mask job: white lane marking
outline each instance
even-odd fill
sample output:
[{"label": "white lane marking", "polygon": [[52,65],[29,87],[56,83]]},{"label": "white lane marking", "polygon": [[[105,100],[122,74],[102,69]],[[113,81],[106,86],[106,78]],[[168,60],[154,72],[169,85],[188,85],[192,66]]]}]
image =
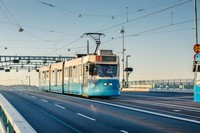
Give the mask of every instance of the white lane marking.
[{"label": "white lane marking", "polygon": [[120,132],[124,133],[128,133],[128,132],[124,130],[120,130]]},{"label": "white lane marking", "polygon": [[57,104],[54,105],[62,109],[66,109],[66,108]]},{"label": "white lane marking", "polygon": [[96,121],[96,119],[89,117],[80,113],[77,113],[77,115],[79,115],[90,120],[95,121]]},{"label": "white lane marking", "polygon": [[41,101],[45,102],[49,102],[47,100],[41,99]]},{"label": "white lane marking", "polygon": [[[84,99],[84,100],[85,100],[93,102],[102,104],[111,106],[125,109],[129,110],[136,111],[149,114],[160,116],[168,118],[177,119],[175,120],[180,120],[193,123],[200,124],[200,121],[191,119],[184,118],[170,115],[165,114],[161,113],[159,113],[151,111],[144,110],[136,108],[134,108],[122,105],[112,104],[114,103],[109,103],[101,101],[99,101],[88,99]],[[74,97],[74,98],[83,100],[83,99],[84,98],[78,98]]]},{"label": "white lane marking", "polygon": [[168,100],[172,99],[170,100],[176,99],[174,100],[184,101],[193,102],[193,100],[180,99],[182,98],[186,98],[189,96],[177,97],[171,97],[173,98],[167,97],[162,97],[148,96],[138,95],[124,94],[120,94],[123,95],[131,96],[140,97],[151,97],[155,99],[163,99]]},{"label": "white lane marking", "polygon": [[35,96],[31,96],[33,98],[37,98]]},{"label": "white lane marking", "polygon": [[178,112],[182,111],[180,110],[174,110],[172,111]]},{"label": "white lane marking", "polygon": [[196,112],[200,112],[199,108],[200,110],[200,108],[192,107],[188,107],[180,105],[176,105],[164,103],[157,102],[153,102],[140,100],[131,101],[127,100],[119,100],[122,101],[126,101],[134,103],[141,103],[142,102],[143,103],[155,105],[159,105],[167,107],[177,107],[181,109],[181,108],[187,110],[191,111],[191,110]]},{"label": "white lane marking", "polygon": [[[155,108],[148,108],[148,107],[145,107],[144,106],[142,107],[144,111],[145,109],[151,109],[155,111],[160,111],[164,113],[164,112],[167,113],[167,112],[170,113],[172,115],[173,114],[173,115],[177,115],[177,114],[180,115],[180,113],[179,112],[176,112],[173,110],[172,111],[160,110],[159,109],[155,109]],[[199,116],[194,116],[195,115],[185,114],[183,113],[181,115],[183,119],[184,117],[190,117],[190,119],[197,119],[200,118]],[[137,107],[141,107],[136,105],[134,106],[136,109]],[[189,110],[189,111],[194,111],[194,110]],[[178,110],[178,109],[175,109],[175,110]],[[184,110],[187,110],[187,109],[184,109]],[[196,112],[199,112],[199,111],[196,111]],[[182,110],[179,110],[182,111]],[[145,102],[145,101],[144,101]],[[149,105],[150,105],[150,104]],[[153,105],[153,104],[152,104]],[[167,107],[168,107],[168,106]],[[181,108],[180,108],[181,109]]]}]

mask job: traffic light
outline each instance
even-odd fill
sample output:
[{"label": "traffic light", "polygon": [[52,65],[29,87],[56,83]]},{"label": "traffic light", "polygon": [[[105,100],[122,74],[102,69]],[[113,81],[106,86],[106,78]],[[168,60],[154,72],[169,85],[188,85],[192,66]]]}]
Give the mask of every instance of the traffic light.
[{"label": "traffic light", "polygon": [[133,68],[129,67],[127,67],[127,69],[126,67],[124,71],[127,72],[131,73],[133,70]]}]

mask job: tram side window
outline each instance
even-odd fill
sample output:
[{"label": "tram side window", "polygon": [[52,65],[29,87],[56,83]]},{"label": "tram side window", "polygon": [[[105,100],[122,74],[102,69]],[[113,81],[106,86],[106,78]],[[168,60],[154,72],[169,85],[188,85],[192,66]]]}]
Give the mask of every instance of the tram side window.
[{"label": "tram side window", "polygon": [[52,83],[54,83],[54,72],[53,70],[51,76],[52,74],[51,78],[52,77],[51,81],[52,79]]},{"label": "tram side window", "polygon": [[81,76],[82,76],[82,65],[78,65],[78,75]]},{"label": "tram side window", "polygon": [[84,65],[84,68],[85,72],[88,72],[89,67],[86,65]]},{"label": "tram side window", "polygon": [[68,67],[65,67],[65,72],[64,70],[65,74],[65,77],[68,77]]},{"label": "tram side window", "polygon": [[45,71],[43,71],[42,76],[42,78],[45,78]]},{"label": "tram side window", "polygon": [[39,77],[42,78],[42,72],[39,72]]},{"label": "tram side window", "polygon": [[82,74],[87,75],[88,74],[88,70],[89,68],[87,64],[83,64],[83,71],[84,73]]},{"label": "tram side window", "polygon": [[69,77],[72,77],[72,66],[70,66],[69,69]]},{"label": "tram side window", "polygon": [[61,75],[62,77],[62,70],[60,70],[59,73],[59,78],[60,78],[59,82],[61,82],[62,78]]},{"label": "tram side window", "polygon": [[72,71],[73,77],[76,77],[77,73],[77,67],[75,66],[73,66],[73,70]]},{"label": "tram side window", "polygon": [[57,70],[55,70],[54,73],[54,80],[53,78],[55,84],[56,82],[57,84]]},{"label": "tram side window", "polygon": [[60,72],[61,71],[57,70],[57,82],[60,82]]},{"label": "tram side window", "polygon": [[49,71],[46,71],[46,78],[49,78]]},{"label": "tram side window", "polygon": [[44,74],[44,78],[46,78],[46,74],[47,72],[45,70]]}]

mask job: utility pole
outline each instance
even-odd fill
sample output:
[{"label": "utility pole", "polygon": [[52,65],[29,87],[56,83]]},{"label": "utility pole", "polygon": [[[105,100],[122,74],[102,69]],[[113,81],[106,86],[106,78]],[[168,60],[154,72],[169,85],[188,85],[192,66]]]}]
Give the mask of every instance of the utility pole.
[{"label": "utility pole", "polygon": [[125,33],[124,29],[124,25],[120,31],[121,35],[122,33],[122,64],[123,62],[122,67],[122,75],[123,73],[122,82],[122,89],[124,86],[124,81],[125,83],[124,74],[124,50],[125,52],[124,45],[124,31]]},{"label": "utility pole", "polygon": [[[129,72],[127,70],[126,73],[126,87],[130,86],[128,84],[128,82]],[[126,58],[126,68],[128,68],[128,57],[131,57],[131,55],[127,55]]]},{"label": "utility pole", "polygon": [[197,18],[197,4],[196,0],[194,0],[194,8],[195,6],[194,11],[194,16],[195,14],[194,19],[195,20],[194,22],[195,28],[194,26],[195,32],[195,44],[198,44],[198,31]]},{"label": "utility pole", "polygon": [[29,91],[31,86],[30,76],[29,74]]},{"label": "utility pole", "polygon": [[22,91],[23,89],[23,80],[21,80],[22,86]]},{"label": "utility pole", "polygon": [[[194,0],[194,31],[195,35],[194,40],[195,40],[195,44],[198,44],[198,33],[197,20],[197,4],[196,0]],[[197,85],[197,79],[198,81],[197,77],[198,79],[197,75],[197,71],[195,71],[194,74],[194,86]]]},{"label": "utility pole", "polygon": [[28,78],[29,86],[29,91],[30,89],[31,83],[30,79],[30,75],[25,77]]},{"label": "utility pole", "polygon": [[194,25],[195,39],[194,37],[195,43],[194,48],[193,48],[196,54],[195,53],[193,68],[194,66],[193,70],[194,68],[193,72],[194,70],[194,101],[196,102],[200,102],[200,87],[199,82],[198,75],[200,64],[200,60],[199,55],[200,57],[200,49],[199,51],[200,44],[198,44],[198,29],[197,24],[198,26],[197,21],[197,2],[198,1],[194,0]]},{"label": "utility pole", "polygon": [[87,40],[87,55],[89,55],[89,40]]}]

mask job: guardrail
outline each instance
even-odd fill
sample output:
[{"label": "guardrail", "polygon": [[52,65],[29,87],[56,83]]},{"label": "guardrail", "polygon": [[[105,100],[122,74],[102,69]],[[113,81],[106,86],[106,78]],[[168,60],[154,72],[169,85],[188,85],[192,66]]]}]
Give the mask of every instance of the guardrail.
[{"label": "guardrail", "polygon": [[36,132],[30,125],[21,115],[8,101],[4,98],[2,94],[0,94],[0,132],[3,133],[36,133]]},{"label": "guardrail", "polygon": [[173,89],[177,88],[184,89],[193,89],[194,87],[194,79],[167,79],[163,80],[145,80],[133,81],[129,81],[128,86],[129,87],[131,88],[136,85],[149,85],[153,86],[150,88],[168,89],[172,89],[173,87]]},{"label": "guardrail", "polygon": [[194,85],[194,79],[167,79],[163,80],[145,80],[133,81],[129,81],[128,84],[126,83],[124,88],[122,88],[122,82],[121,85],[121,90],[124,91],[155,91],[172,92],[186,92],[193,93]]}]

